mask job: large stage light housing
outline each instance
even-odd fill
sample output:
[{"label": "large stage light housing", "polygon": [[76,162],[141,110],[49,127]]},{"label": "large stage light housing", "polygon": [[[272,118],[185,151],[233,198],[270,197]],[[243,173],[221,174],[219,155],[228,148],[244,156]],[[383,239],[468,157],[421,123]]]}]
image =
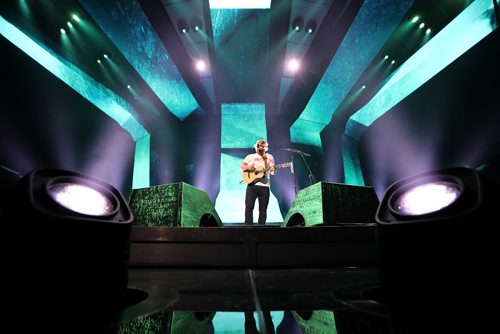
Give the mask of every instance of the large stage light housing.
[{"label": "large stage light housing", "polygon": [[16,287],[19,298],[38,311],[50,301],[51,305],[58,305],[57,314],[87,320],[94,319],[99,310],[111,309],[123,305],[128,285],[128,267],[131,229],[133,217],[127,203],[120,192],[109,184],[93,177],[69,171],[52,169],[40,169],[31,172],[23,177],[12,189],[12,193],[8,196],[2,218],[8,234],[14,240],[9,259],[12,266],[12,286]]},{"label": "large stage light housing", "polygon": [[[388,188],[376,212],[378,249],[380,253],[380,280],[384,298],[398,316],[415,328],[425,330],[419,324],[428,324],[434,320],[439,328],[445,330],[471,324],[472,314],[471,305],[480,305],[494,285],[491,281],[495,250],[494,251],[493,229],[498,217],[497,208],[498,204],[497,183],[491,176],[468,167],[455,167],[430,172],[400,180]],[[453,319],[444,315],[452,314]]]}]

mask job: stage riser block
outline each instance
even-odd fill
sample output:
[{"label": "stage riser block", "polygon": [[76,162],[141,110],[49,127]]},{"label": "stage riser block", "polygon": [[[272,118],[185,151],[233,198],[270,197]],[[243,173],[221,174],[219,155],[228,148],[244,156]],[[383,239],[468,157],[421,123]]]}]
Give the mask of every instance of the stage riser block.
[{"label": "stage riser block", "polygon": [[182,182],[156,186],[146,188],[134,189],[129,200],[129,204],[135,218],[135,226],[144,227],[184,227],[215,226],[222,226],[222,223],[215,209],[206,192],[188,184]]},{"label": "stage riser block", "polygon": [[326,225],[349,224],[375,224],[375,213],[379,203],[376,193],[372,187],[348,185],[336,183],[319,182],[298,192],[294,201],[284,220],[283,226],[305,226]]}]

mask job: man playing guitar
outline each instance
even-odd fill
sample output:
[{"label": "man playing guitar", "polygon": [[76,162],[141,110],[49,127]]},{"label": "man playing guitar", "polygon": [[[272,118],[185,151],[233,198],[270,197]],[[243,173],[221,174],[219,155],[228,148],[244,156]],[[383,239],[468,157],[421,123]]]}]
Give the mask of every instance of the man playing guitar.
[{"label": "man playing guitar", "polygon": [[264,139],[259,139],[254,146],[256,153],[247,155],[240,166],[240,170],[244,173],[244,181],[245,179],[245,173],[247,173],[247,179],[251,179],[254,175],[262,176],[254,180],[247,185],[245,200],[245,224],[252,225],[253,223],[253,212],[256,199],[259,201],[259,210],[258,225],[264,225],[267,217],[267,211],[270,195],[270,175],[275,173],[276,169],[274,158],[271,154],[266,153],[268,150],[268,144]]}]

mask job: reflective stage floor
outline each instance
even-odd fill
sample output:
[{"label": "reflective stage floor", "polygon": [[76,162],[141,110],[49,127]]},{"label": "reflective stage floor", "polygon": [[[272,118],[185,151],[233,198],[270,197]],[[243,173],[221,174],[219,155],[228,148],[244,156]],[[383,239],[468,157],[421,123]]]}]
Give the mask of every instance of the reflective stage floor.
[{"label": "reflective stage floor", "polygon": [[[191,229],[177,228],[137,229],[133,231],[129,265],[126,283],[120,293],[120,304],[106,305],[110,301],[108,288],[117,285],[102,275],[102,267],[92,271],[100,279],[93,281],[99,292],[74,285],[75,279],[60,279],[58,275],[67,276],[69,267],[72,273],[86,273],[81,264],[66,262],[66,267],[53,272],[31,260],[31,267],[18,262],[10,286],[17,286],[20,293],[11,302],[21,302],[21,312],[12,306],[14,316],[21,315],[20,328],[55,333],[148,333],[210,334],[215,333],[276,333],[403,334],[463,332],[478,333],[491,326],[494,318],[486,315],[488,309],[482,302],[489,301],[494,294],[493,276],[479,275],[490,271],[480,266],[471,266],[476,259],[470,259],[468,267],[458,258],[449,275],[446,265],[411,268],[402,261],[386,263],[392,278],[405,277],[403,281],[392,280],[394,287],[382,284],[378,253],[373,226],[344,226],[323,228],[201,228]],[[399,304],[388,303],[385,296],[388,289]],[[89,291],[90,297],[78,291]],[[424,242],[417,252],[427,247]],[[68,282],[61,286],[52,282]],[[412,278],[419,273],[419,279]]]},{"label": "reflective stage floor", "polygon": [[352,333],[392,333],[392,321],[386,315],[384,307],[373,300],[365,301],[369,296],[363,296],[378,289],[376,268],[364,268],[346,267],[344,268],[301,268],[265,269],[130,269],[129,288],[147,293],[146,299],[125,309],[120,318],[119,332],[131,333],[153,327],[160,333]]}]

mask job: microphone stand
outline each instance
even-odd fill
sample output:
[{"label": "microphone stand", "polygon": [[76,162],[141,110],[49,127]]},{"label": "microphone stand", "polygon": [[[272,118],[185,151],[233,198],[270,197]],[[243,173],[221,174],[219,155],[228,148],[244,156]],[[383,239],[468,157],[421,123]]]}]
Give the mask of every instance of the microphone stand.
[{"label": "microphone stand", "polygon": [[291,164],[291,173],[293,174],[294,186],[295,196],[297,193],[297,186],[296,175],[294,171],[294,167],[293,152],[290,152]]},{"label": "microphone stand", "polygon": [[293,154],[295,153],[299,154],[302,158],[307,169],[309,174],[308,177],[309,177],[310,185],[312,185],[317,182],[316,181],[314,176],[305,158],[305,156],[309,156],[311,155],[307,153],[296,149],[290,148],[281,148],[280,150],[286,151],[290,152],[291,160],[291,173],[294,174],[294,186],[295,194],[297,194],[297,187],[296,176],[294,172],[293,167],[294,162],[293,159]]},{"label": "microphone stand", "polygon": [[306,166],[309,173],[308,178],[309,176],[310,185],[312,185],[317,182],[316,181],[314,176],[304,156],[304,152],[300,152],[302,153],[299,153],[303,160],[305,165]]}]

